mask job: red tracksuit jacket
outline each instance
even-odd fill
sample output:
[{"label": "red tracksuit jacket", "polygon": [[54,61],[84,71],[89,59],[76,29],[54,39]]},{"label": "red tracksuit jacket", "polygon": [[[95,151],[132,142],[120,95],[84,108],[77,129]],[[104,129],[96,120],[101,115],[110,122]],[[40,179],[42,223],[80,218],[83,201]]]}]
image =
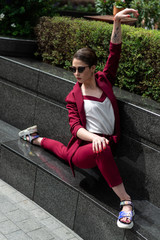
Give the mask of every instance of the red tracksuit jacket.
[{"label": "red tracksuit jacket", "polygon": [[[113,137],[114,142],[117,143],[119,139],[120,135],[120,126],[119,113],[118,109],[117,102],[112,89],[116,75],[121,51],[121,44],[114,44],[110,42],[110,53],[107,61],[102,73],[100,71],[95,74],[95,77],[98,87],[102,89],[102,90],[107,96],[110,100],[112,104],[115,116],[115,128],[114,132]],[[86,126],[86,119],[85,115],[83,98],[81,90],[81,86],[82,85],[77,82],[73,88],[73,89],[68,95],[65,100],[66,100],[67,104],[67,108],[69,113],[69,118],[70,130],[72,134],[72,137],[67,147],[67,160],[68,160],[72,170],[73,172],[72,161],[71,163],[72,157],[78,148],[82,141],[82,140],[77,137],[77,133],[78,129],[83,127],[84,129]]]}]

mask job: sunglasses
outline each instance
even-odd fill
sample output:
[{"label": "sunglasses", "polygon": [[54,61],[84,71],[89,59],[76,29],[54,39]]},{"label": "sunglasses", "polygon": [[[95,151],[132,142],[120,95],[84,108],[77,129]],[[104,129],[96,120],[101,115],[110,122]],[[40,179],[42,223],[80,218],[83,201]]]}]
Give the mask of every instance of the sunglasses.
[{"label": "sunglasses", "polygon": [[71,72],[76,73],[77,68],[78,69],[78,72],[81,73],[85,70],[86,67],[90,67],[88,66],[80,66],[76,68],[77,67],[73,67],[73,66],[69,68]]}]

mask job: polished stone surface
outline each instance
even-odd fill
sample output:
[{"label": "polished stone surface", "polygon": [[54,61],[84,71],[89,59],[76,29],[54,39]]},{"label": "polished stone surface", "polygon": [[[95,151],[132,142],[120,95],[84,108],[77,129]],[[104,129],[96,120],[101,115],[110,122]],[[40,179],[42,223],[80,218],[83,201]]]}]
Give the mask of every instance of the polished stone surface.
[{"label": "polished stone surface", "polygon": [[[22,140],[23,139],[18,138],[18,140],[6,142],[3,143],[3,146],[7,146],[7,148],[11,150],[14,153],[23,158],[30,163],[37,166],[40,166],[48,160],[45,160],[42,161],[38,154],[45,151],[43,149],[37,146],[34,146],[26,141]],[[45,158],[47,159],[47,157]],[[47,156],[47,153],[46,154]]]},{"label": "polished stone surface", "polygon": [[36,101],[36,96],[13,86],[0,81],[0,112],[1,120],[5,121],[14,126],[20,129],[24,129],[28,127],[33,125],[34,117],[34,112]]},{"label": "polished stone surface", "polygon": [[160,186],[159,182],[160,176],[160,167],[159,163],[160,155],[160,151],[157,150],[139,142],[131,138],[122,136],[123,137],[117,151],[118,155],[117,160],[117,164],[119,168],[124,181],[127,187],[132,192],[132,196],[143,198],[148,200],[160,208]]},{"label": "polished stone surface", "polygon": [[37,48],[37,46],[36,41],[33,40],[19,39],[4,37],[0,37],[0,55],[9,56],[26,57],[33,57],[35,52],[36,52]]},{"label": "polished stone surface", "polygon": [[119,100],[127,104],[129,103],[130,105],[134,104],[133,105],[146,110],[157,114],[160,115],[160,102],[157,102],[151,99],[139,96],[139,95],[132,93],[129,92],[124,90],[117,87],[113,87],[114,92],[116,96],[118,99]]},{"label": "polished stone surface", "polygon": [[[15,58],[9,59],[8,60],[1,57],[1,62],[5,61],[9,65],[15,65],[13,66],[19,70],[15,74],[11,74],[14,70],[6,71],[7,68],[4,68],[2,63],[2,69],[4,72],[4,78],[9,73],[13,78],[9,77],[9,80],[28,88],[34,90],[37,86],[39,93],[56,101],[65,104],[65,98],[68,93],[72,88],[74,84],[74,78],[70,72],[49,65],[32,59],[21,59],[16,60]],[[120,113],[122,126],[122,133],[124,133],[139,139],[142,138],[145,140],[154,144],[159,144],[160,140],[159,138],[160,134],[156,134],[160,131],[159,121],[160,115],[160,104],[150,100],[142,98],[134,94],[129,94],[125,91],[115,88],[114,89],[116,94],[119,100]],[[27,73],[23,74],[24,70]],[[13,77],[16,76],[18,75],[19,77]],[[23,71],[20,69],[23,68]],[[143,125],[141,124],[143,121]]]},{"label": "polished stone surface", "polygon": [[38,80],[39,72],[36,70],[32,68],[27,68],[29,67],[22,65],[24,64],[18,64],[15,62],[10,60],[9,62],[7,58],[2,58],[1,56],[0,61],[0,69],[1,69],[0,73],[0,77],[17,85],[36,91],[37,89]]},{"label": "polished stone surface", "polygon": [[68,113],[65,107],[61,107],[61,106],[46,100],[38,97],[37,99],[36,106],[35,114],[34,123],[38,125],[39,130],[38,130],[41,136],[50,138],[63,142],[66,146],[71,138],[71,134],[69,128],[68,117]]},{"label": "polished stone surface", "polygon": [[143,200],[139,201],[137,199],[134,203],[136,211],[136,223],[135,230],[140,233],[148,239],[159,240],[160,234],[160,208],[155,207],[154,205],[147,201]]},{"label": "polished stone surface", "polygon": [[60,179],[64,182],[71,186],[77,190],[82,192],[93,199],[98,202],[105,207],[107,206],[110,210],[116,214],[119,209],[119,201],[111,189],[110,189],[100,173],[97,168],[93,169],[84,170],[84,169],[75,168],[75,173],[76,177],[74,178],[71,170],[68,163],[63,160],[59,159],[52,153],[41,148],[37,146],[32,145],[29,143],[20,139],[3,143],[3,146],[10,150],[15,154],[23,158],[30,163],[35,165],[39,167],[50,174]]},{"label": "polished stone surface", "polygon": [[[27,68],[31,67],[36,69],[43,73],[47,73],[48,74],[53,75],[53,77],[57,77],[56,76],[65,80],[68,82],[73,82],[73,85],[76,81],[76,80],[72,73],[64,69],[49,65],[38,60],[29,58],[20,58],[11,57],[7,58],[9,62],[12,61],[13,61],[18,64],[21,64],[26,65]],[[138,106],[154,113],[160,114],[160,103],[158,103],[152,100],[145,98],[142,97],[132,93],[130,93],[124,90],[114,87],[114,90],[115,94],[119,100],[123,102],[132,104]],[[2,59],[5,57],[1,57],[0,55],[0,59]]]},{"label": "polished stone surface", "polygon": [[[115,195],[107,186],[103,179],[99,175],[96,169],[83,171],[76,169],[76,178],[73,178],[69,165],[60,160],[56,159],[54,155],[38,147],[32,145],[22,140],[9,141],[11,142],[2,143],[3,152],[1,162],[2,165],[0,173],[13,186],[20,187],[20,179],[22,179],[22,188],[18,189],[22,192],[27,188],[32,189],[34,179],[36,186],[33,199],[40,205],[48,211],[66,224],[83,237],[85,235],[87,240],[92,239],[94,233],[101,237],[100,239],[107,235],[113,235],[114,239],[132,240],[139,239],[141,235],[150,240],[158,240],[157,236],[160,234],[159,229],[159,219],[160,209],[151,204],[147,201],[135,199],[133,200],[136,209],[135,226],[131,233],[123,232],[117,228],[115,223],[118,213],[118,208],[119,202]],[[38,169],[38,173],[36,178],[34,177],[34,170],[37,165]],[[152,221],[152,230],[150,231],[149,225]],[[64,216],[62,209],[66,211]],[[143,221],[147,216],[147,222]],[[76,212],[76,218],[72,221],[75,216],[75,210]],[[101,223],[97,227],[97,222]],[[112,225],[106,224],[112,222]],[[25,187],[28,182],[29,186]],[[119,238],[116,239],[117,233]],[[92,230],[96,228],[96,232]],[[25,180],[29,177],[28,181]],[[90,226],[89,222],[92,223]]]},{"label": "polished stone surface", "polygon": [[[11,57],[7,59],[9,60],[7,61],[13,61],[18,64],[22,64],[27,66],[25,67],[30,67],[38,70],[43,73],[46,73],[59,78],[63,79],[68,82],[70,82],[70,81],[74,83],[76,82],[76,80],[74,76],[71,72],[61,68],[54,66],[51,65],[38,60],[36,60],[32,58],[19,58]],[[5,57],[1,57],[0,55],[0,60],[1,58],[3,59]]]},{"label": "polished stone surface", "polygon": [[85,240],[94,240],[92,239],[101,240],[107,240],[105,239],[114,240],[136,240],[140,239],[135,232],[128,231],[128,233],[122,229],[119,229],[116,225],[116,219],[114,214],[106,209],[104,209],[100,206],[99,206],[92,201],[80,194],[78,201],[77,212],[75,222],[75,226],[74,230]]},{"label": "polished stone surface", "polygon": [[0,143],[9,141],[18,139],[19,138],[18,135],[19,129],[16,128],[12,126],[1,120],[0,121]]},{"label": "polished stone surface", "polygon": [[119,106],[121,123],[121,130],[123,134],[127,134],[128,136],[132,136],[139,140],[143,139],[147,140],[148,144],[151,142],[152,143],[160,146],[160,115],[157,114],[138,107],[134,105],[130,105],[129,103],[119,102]]},{"label": "polished stone surface", "polygon": [[35,166],[16,154],[2,146],[1,145],[1,150],[0,169],[0,178],[6,182],[11,185],[19,191],[26,195],[28,197],[32,199],[33,199],[36,170],[36,166]]},{"label": "polished stone surface", "polygon": [[[37,69],[45,73],[45,72],[51,74],[51,75],[59,77],[66,80],[66,81],[70,81],[74,83],[73,84],[77,81],[76,80],[72,73],[61,68],[55,67],[57,66],[52,66],[46,63],[44,63],[38,60],[29,58],[17,58],[12,57],[8,58],[8,61],[14,61],[18,64],[20,63],[26,65],[28,68],[29,66]],[[143,97],[140,96],[133,93],[130,93],[122,89],[120,89],[116,87],[114,87],[114,91],[119,100],[126,103],[130,103],[155,113],[160,114],[160,103],[154,101],[150,99]],[[2,57],[0,57],[0,58],[4,58]]]},{"label": "polished stone surface", "polygon": [[[72,227],[75,225],[76,229],[84,234],[87,232],[86,228],[89,229],[87,237],[93,239],[94,234],[98,233],[102,240],[104,236],[111,236],[112,231],[116,240],[120,238],[126,240],[145,239],[140,237],[142,235],[150,240],[158,240],[159,233],[159,222],[155,219],[159,218],[159,209],[143,200],[147,200],[160,207],[159,184],[159,175],[160,171],[159,166],[160,146],[159,135],[159,105],[151,101],[147,107],[147,100],[137,107],[138,101],[136,97],[127,101],[127,96],[124,91],[119,93],[119,101],[122,130],[122,137],[116,161],[123,177],[127,191],[131,194],[136,206],[136,224],[133,231],[126,231],[122,233],[119,229],[115,229],[115,223],[118,212],[119,200],[107,185],[97,168],[88,170],[76,169],[76,177],[74,180],[69,165],[58,159],[52,154],[21,140],[17,140],[17,135],[18,130],[12,129],[12,126],[6,128],[4,123],[0,129],[3,155],[0,163],[2,166],[0,172],[4,178],[22,192],[26,189],[26,195],[33,197],[33,182],[35,179],[36,189],[36,200],[45,205],[52,213],[55,211],[56,215]],[[72,78],[70,73],[55,67],[51,68],[46,64],[41,64],[37,61],[22,59],[18,67],[17,74],[20,78],[13,74],[14,78],[12,79],[3,65],[4,77],[8,79],[5,84],[5,79],[0,81],[0,109],[1,119],[18,128],[23,129],[33,124],[37,124],[41,136],[53,138],[67,144],[71,136],[69,129],[67,109],[65,109],[63,97],[67,94],[73,83],[69,82]],[[20,80],[21,76],[19,70],[23,71],[23,67],[25,68],[24,73],[32,78],[25,84],[25,77],[20,85]],[[59,200],[68,213],[66,219],[62,213],[62,209],[57,208]],[[13,60],[16,67],[16,59],[12,58],[7,65],[13,73]],[[50,196],[52,197],[56,194],[58,201],[50,202]],[[74,223],[77,199],[78,201],[78,214]],[[36,82],[37,89],[34,93],[30,91],[32,86],[33,77],[35,77],[32,90],[34,92]],[[99,230],[95,224],[98,220],[101,224]],[[111,222],[113,223],[107,229],[105,229],[106,224]],[[87,223],[89,218],[94,228]],[[16,139],[15,141],[7,142],[11,135],[11,140]],[[38,168],[37,180],[34,176]],[[0,56],[0,61],[5,62],[4,58]],[[59,87],[58,82],[59,78],[62,78]],[[65,203],[64,195],[67,199],[67,207]],[[84,211],[84,223],[82,227],[83,215]],[[63,93],[60,92],[63,87],[65,88]],[[73,205],[68,201],[73,199]],[[93,215],[89,210],[93,208]],[[46,200],[43,202],[43,194]],[[143,220],[147,217],[147,223]],[[154,227],[150,230],[149,225]],[[33,63],[28,67],[29,62]],[[61,211],[61,217],[58,211]],[[48,189],[44,188],[48,185]],[[5,129],[3,132],[3,125]],[[31,177],[29,180],[29,173]]]},{"label": "polished stone surface", "polygon": [[45,73],[40,71],[39,75],[39,79],[38,92],[58,102],[63,103],[66,105],[65,99],[68,94],[72,89],[73,87],[73,83],[66,81],[59,77],[49,74]]},{"label": "polished stone surface", "polygon": [[76,206],[77,202],[78,194],[75,190],[69,187],[61,181],[60,181],[44,171],[38,169],[37,172],[36,180],[35,189],[34,201],[39,205],[52,214],[61,221],[65,224],[72,229],[73,229],[75,215],[76,213]]}]

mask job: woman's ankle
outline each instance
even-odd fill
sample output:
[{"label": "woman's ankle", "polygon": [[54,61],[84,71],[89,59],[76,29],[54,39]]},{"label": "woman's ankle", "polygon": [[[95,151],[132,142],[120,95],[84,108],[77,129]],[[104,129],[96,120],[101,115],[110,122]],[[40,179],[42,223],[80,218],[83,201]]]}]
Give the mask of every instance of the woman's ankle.
[{"label": "woman's ankle", "polygon": [[131,197],[128,195],[124,195],[126,196],[121,197],[120,200],[121,201],[131,201]]},{"label": "woman's ankle", "polygon": [[[38,137],[34,139],[33,138],[32,143],[34,145],[41,146],[41,142],[43,138],[42,137]],[[31,134],[32,138],[33,136],[37,136],[39,134],[35,133],[33,133]],[[30,142],[30,138],[28,135],[26,138],[28,142]]]},{"label": "woman's ankle", "polygon": [[113,190],[119,198],[121,202],[122,201],[127,200],[131,200],[131,197],[130,196],[126,191],[123,183],[120,184],[112,188]]},{"label": "woman's ankle", "polygon": [[34,138],[33,143],[34,145],[41,146],[41,142],[43,138],[41,137],[39,137],[35,139]]}]

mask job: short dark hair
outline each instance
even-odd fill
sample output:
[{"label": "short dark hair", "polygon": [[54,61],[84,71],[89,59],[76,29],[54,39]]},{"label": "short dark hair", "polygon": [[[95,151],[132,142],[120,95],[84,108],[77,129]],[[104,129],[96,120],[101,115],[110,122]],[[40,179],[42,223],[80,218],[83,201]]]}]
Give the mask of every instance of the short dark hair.
[{"label": "short dark hair", "polygon": [[97,57],[95,51],[93,49],[86,47],[87,48],[82,48],[80,49],[74,54],[73,59],[75,58],[84,62],[91,67],[91,66],[96,65],[97,65]]}]

